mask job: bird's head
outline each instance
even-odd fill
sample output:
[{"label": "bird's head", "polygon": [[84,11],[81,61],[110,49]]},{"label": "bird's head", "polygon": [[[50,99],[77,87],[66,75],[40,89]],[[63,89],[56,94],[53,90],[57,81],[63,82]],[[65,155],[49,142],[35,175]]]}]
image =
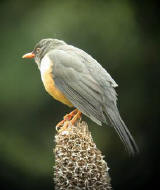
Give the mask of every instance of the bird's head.
[{"label": "bird's head", "polygon": [[60,40],[49,38],[47,39],[43,39],[38,42],[35,46],[32,52],[26,54],[21,57],[24,58],[34,58],[36,63],[37,63],[38,67],[40,65],[41,61],[41,60],[46,54],[47,53],[51,50],[52,50],[61,45],[67,44],[65,42]]}]

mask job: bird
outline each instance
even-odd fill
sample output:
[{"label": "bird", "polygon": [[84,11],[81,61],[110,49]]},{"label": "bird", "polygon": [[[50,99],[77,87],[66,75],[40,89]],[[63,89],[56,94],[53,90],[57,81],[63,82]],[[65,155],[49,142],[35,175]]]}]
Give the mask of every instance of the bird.
[{"label": "bird", "polygon": [[66,115],[62,121],[57,124],[57,128],[61,127],[66,128],[68,127],[68,123],[64,121],[69,121],[73,124],[80,118],[82,113],[88,117],[94,122],[99,125],[105,124],[113,127],[119,136],[129,154],[134,155],[138,153],[139,151],[138,147],[135,141],[127,127],[121,117],[117,105],[117,94],[115,89],[118,85],[107,71],[107,70],[100,65],[93,57],[81,49],[68,44],[61,40],[51,38],[47,38],[41,40],[37,43],[32,51],[23,55],[22,58],[34,58],[35,62],[39,68],[42,81],[46,91],[55,99],[70,107],[76,108],[70,113]]}]

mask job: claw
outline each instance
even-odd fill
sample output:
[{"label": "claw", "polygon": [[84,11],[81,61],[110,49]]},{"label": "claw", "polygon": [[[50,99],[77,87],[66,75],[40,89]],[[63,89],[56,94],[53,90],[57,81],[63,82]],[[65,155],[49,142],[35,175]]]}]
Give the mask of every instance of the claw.
[{"label": "claw", "polygon": [[78,115],[79,111],[81,113],[78,109],[76,109],[74,110],[68,114],[65,115],[62,121],[61,121],[56,125],[56,129],[58,132],[62,132],[61,131],[66,129],[68,126],[69,122],[65,122],[67,121],[71,121],[72,124],[74,124],[79,117],[78,118],[79,113]]},{"label": "claw", "polygon": [[74,110],[68,114],[67,113],[64,117],[64,120],[71,120],[73,117],[78,111],[78,109],[76,109]]},{"label": "claw", "polygon": [[61,132],[66,130],[68,128],[69,122],[70,121],[65,121],[64,125],[58,130],[58,133],[62,133]]},{"label": "claw", "polygon": [[83,114],[78,110],[76,114],[72,119],[71,122],[73,126],[77,120],[81,118],[81,114]]},{"label": "claw", "polygon": [[65,121],[66,120],[63,120],[59,122],[56,126],[56,130],[59,131],[59,127],[60,129],[63,125]]}]

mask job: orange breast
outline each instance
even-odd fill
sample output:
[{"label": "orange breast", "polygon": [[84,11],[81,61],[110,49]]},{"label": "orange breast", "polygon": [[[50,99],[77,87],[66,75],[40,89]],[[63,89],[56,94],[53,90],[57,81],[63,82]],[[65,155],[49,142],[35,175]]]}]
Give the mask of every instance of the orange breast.
[{"label": "orange breast", "polygon": [[56,88],[53,78],[51,70],[49,69],[48,71],[43,74],[42,79],[44,86],[46,90],[52,97],[61,102],[69,106],[69,107],[73,107],[72,103],[70,102],[60,90]]}]

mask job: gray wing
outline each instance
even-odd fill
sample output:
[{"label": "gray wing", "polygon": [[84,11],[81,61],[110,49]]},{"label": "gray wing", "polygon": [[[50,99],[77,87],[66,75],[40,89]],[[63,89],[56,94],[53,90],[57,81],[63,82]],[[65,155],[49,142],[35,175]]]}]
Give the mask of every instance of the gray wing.
[{"label": "gray wing", "polygon": [[75,56],[73,56],[66,52],[61,50],[55,50],[51,52],[48,55],[53,62],[53,75],[56,87],[64,93],[65,95],[75,107],[79,109],[82,113],[89,117],[98,124],[101,125],[101,122],[106,122],[106,119],[103,113],[102,107],[101,102],[102,104],[102,90],[98,83],[92,77],[87,69],[85,64],[81,62],[79,58]]},{"label": "gray wing", "polygon": [[139,150],[133,138],[120,116],[116,103],[117,99],[117,95],[114,87],[118,86],[115,82],[103,67],[95,60],[85,52],[76,48],[72,47],[71,49],[61,50],[54,50],[48,54],[53,63],[53,73],[55,84],[59,90],[61,90],[65,95],[72,103],[78,109],[84,114],[101,126],[101,122],[106,124],[106,118],[115,129],[125,146],[129,153],[133,154]]}]

